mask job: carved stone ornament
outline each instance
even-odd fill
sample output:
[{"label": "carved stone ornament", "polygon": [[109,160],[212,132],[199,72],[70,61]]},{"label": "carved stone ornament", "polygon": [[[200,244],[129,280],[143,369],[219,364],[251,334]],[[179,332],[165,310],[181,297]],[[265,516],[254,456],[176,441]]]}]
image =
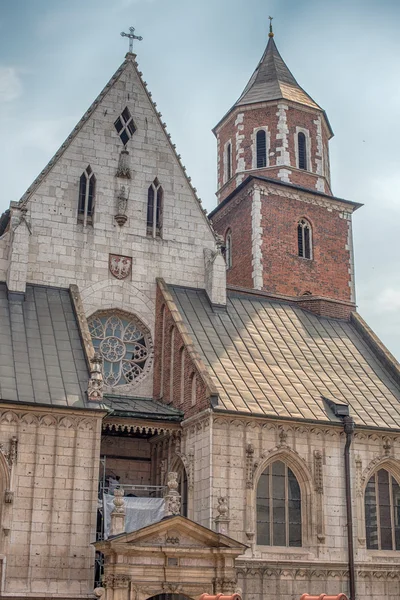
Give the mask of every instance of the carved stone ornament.
[{"label": "carved stone ornament", "polygon": [[165,496],[165,516],[172,516],[180,514],[181,504],[181,498],[178,492],[178,479],[177,481],[178,474],[175,472],[169,472],[167,478],[167,492]]},{"label": "carved stone ornament", "polygon": [[248,443],[246,447],[246,487],[250,490],[253,486],[254,464],[254,447],[252,443]]},{"label": "carved stone ornament", "polygon": [[116,173],[116,177],[128,179],[131,179],[131,172],[129,164],[129,152],[125,149],[123,150],[122,150],[120,154],[118,168]]},{"label": "carved stone ornament", "polygon": [[116,278],[120,280],[125,279],[131,274],[132,266],[132,259],[133,258],[119,255],[109,254],[109,269],[112,275]]},{"label": "carved stone ornament", "polygon": [[319,494],[323,494],[323,467],[322,469],[323,461],[323,457],[321,451],[315,449],[314,454],[314,477],[315,491]]},{"label": "carved stone ornament", "polygon": [[217,506],[218,516],[223,519],[224,519],[228,518],[228,501],[227,497],[219,497],[218,500],[218,508]]},{"label": "carved stone ornament", "polygon": [[10,490],[6,490],[4,499],[5,503],[12,504],[14,499],[14,492]]},{"label": "carved stone ornament", "polygon": [[91,360],[91,372],[87,392],[89,401],[93,401],[100,402],[103,400],[103,392],[104,384],[102,372],[102,358],[100,354],[96,352]]},{"label": "carved stone ornament", "polygon": [[124,185],[122,185],[117,196],[117,212],[114,218],[118,224],[120,226],[124,225],[128,219],[127,214],[128,201],[129,193],[129,189]]}]

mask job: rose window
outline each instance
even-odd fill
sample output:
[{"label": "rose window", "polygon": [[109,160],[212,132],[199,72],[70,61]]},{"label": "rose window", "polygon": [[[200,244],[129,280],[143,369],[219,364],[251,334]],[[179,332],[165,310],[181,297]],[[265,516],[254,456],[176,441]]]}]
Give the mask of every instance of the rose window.
[{"label": "rose window", "polygon": [[88,324],[94,348],[103,358],[103,376],[105,385],[111,387],[126,385],[136,382],[146,374],[152,355],[152,345],[150,335],[146,327],[136,318],[131,315],[121,313],[113,314],[101,312],[89,317]]}]

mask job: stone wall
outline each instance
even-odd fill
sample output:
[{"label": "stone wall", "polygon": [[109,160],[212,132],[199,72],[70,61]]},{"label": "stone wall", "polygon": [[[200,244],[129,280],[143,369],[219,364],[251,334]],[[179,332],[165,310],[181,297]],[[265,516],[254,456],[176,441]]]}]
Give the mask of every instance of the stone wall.
[{"label": "stone wall", "polygon": [[[97,492],[102,412],[47,409],[0,405],[0,441],[2,448],[0,455],[2,470],[2,489],[7,488],[8,496],[2,495],[1,528],[1,543],[3,558],[3,576],[1,593],[22,597],[29,595],[70,598],[88,595],[93,588],[94,548],[90,545],[95,539],[97,507]],[[17,442],[14,457],[10,457],[10,442],[14,436]]]},{"label": "stone wall", "polygon": [[[64,287],[76,284],[79,288],[87,316],[100,309],[117,308],[138,315],[154,336],[156,277],[164,277],[169,283],[205,288],[205,266],[204,249],[215,251],[215,240],[210,226],[182,165],[136,67],[133,55],[128,55],[127,60],[73,132],[70,137],[23,198],[31,233],[23,239],[29,246],[19,253],[18,242],[7,249],[0,239],[0,279],[7,279],[5,255],[15,255],[17,263],[23,260],[27,282]],[[95,206],[92,224],[84,225],[77,218],[80,177],[89,164],[96,178]],[[147,211],[148,189],[156,177],[163,188],[163,223],[161,237],[147,236]],[[136,130],[126,147],[130,154],[126,157],[131,179],[117,177],[121,152],[124,147],[113,124],[127,105],[134,119]],[[131,273],[124,279],[118,279],[109,271],[110,254],[127,257],[132,260]],[[152,396],[152,372],[142,383],[124,387],[123,393],[145,396]],[[118,198],[123,185],[127,198],[126,223],[120,227],[114,218],[118,211]],[[221,291],[225,289],[224,272],[219,274]],[[21,210],[14,204],[12,214]]]}]

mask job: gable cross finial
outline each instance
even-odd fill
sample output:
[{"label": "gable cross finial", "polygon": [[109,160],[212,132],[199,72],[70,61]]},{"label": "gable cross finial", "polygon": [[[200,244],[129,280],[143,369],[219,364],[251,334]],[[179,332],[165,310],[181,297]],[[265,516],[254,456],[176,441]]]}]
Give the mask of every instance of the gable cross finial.
[{"label": "gable cross finial", "polygon": [[135,40],[142,41],[144,37],[140,36],[136,36],[135,33],[134,35],[135,29],[134,27],[130,27],[129,30],[130,33],[121,32],[120,36],[124,37],[128,37],[129,39],[129,53],[133,53],[133,41]]},{"label": "gable cross finial", "polygon": [[274,37],[273,29],[272,27],[272,23],[273,17],[270,16],[268,17],[270,21],[269,30],[269,36],[270,38]]}]

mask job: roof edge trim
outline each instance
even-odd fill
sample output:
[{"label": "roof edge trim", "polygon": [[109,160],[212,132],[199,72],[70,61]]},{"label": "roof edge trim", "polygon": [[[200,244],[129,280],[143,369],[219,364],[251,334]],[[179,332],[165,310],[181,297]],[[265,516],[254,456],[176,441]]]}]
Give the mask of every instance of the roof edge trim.
[{"label": "roof edge trim", "polygon": [[353,212],[364,205],[362,204],[334,196],[331,196],[327,194],[293,184],[282,182],[278,180],[257,175],[249,175],[219,204],[208,214],[208,218],[212,219],[215,214],[223,207],[238,193],[245,188],[247,184],[253,180],[256,180],[299,191],[321,197],[331,201],[340,202],[353,207]]},{"label": "roof edge trim", "polygon": [[400,364],[365,321],[356,311],[351,314],[350,322],[368,345],[378,357],[389,372],[397,384],[400,385]]}]

